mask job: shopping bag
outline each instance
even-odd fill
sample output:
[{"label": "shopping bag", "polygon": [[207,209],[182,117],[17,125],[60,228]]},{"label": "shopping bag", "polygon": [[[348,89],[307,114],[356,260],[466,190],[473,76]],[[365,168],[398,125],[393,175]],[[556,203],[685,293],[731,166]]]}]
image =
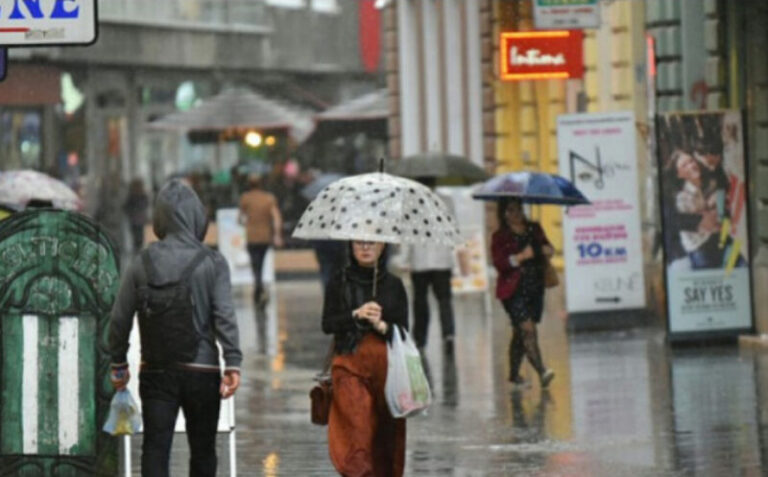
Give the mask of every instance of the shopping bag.
[{"label": "shopping bag", "polygon": [[385,393],[389,409],[393,417],[398,418],[410,417],[424,412],[431,403],[431,390],[422,363],[420,354],[408,332],[398,326],[394,326],[392,339],[388,346],[388,370],[385,388]]},{"label": "shopping bag", "polygon": [[116,392],[111,402],[109,414],[106,422],[103,428],[104,431],[114,436],[121,435],[129,435],[139,431],[141,427],[141,418],[138,409],[138,407],[127,388]]}]

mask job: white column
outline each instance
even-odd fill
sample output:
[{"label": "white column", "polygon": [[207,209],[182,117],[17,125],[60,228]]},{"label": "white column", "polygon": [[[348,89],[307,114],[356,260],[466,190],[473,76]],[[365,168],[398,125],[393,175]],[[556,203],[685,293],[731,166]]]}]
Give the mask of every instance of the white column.
[{"label": "white column", "polygon": [[445,45],[442,51],[444,56],[445,72],[445,86],[446,90],[444,108],[447,115],[447,151],[459,155],[465,155],[465,125],[468,118],[464,108],[464,92],[463,55],[461,13],[462,0],[443,0],[444,32]]},{"label": "white column", "polygon": [[424,72],[426,119],[426,150],[440,151],[444,149],[442,129],[442,116],[443,112],[441,99],[442,93],[443,79],[440,74],[440,56],[442,48],[438,28],[439,16],[436,0],[421,0],[420,5],[422,10],[423,30],[422,56],[424,60]]},{"label": "white column", "polygon": [[464,1],[467,37],[467,64],[463,66],[467,69],[467,88],[468,94],[467,107],[467,119],[469,123],[468,151],[470,160],[478,165],[482,166],[484,162],[483,143],[483,121],[481,45],[480,28],[479,2]]},{"label": "white column", "polygon": [[415,11],[417,4],[412,0],[401,0],[397,2],[398,14],[398,36],[400,99],[402,146],[402,157],[419,152],[422,133],[419,112],[421,102],[419,80],[419,46],[417,42],[417,28]]}]

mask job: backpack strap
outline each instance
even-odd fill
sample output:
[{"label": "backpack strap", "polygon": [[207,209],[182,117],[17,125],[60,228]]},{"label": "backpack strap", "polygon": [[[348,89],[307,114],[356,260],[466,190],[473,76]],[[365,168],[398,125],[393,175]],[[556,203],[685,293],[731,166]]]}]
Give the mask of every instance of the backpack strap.
[{"label": "backpack strap", "polygon": [[185,268],[182,273],[180,281],[188,281],[194,271],[202,262],[208,255],[208,250],[204,246],[193,258],[189,264]]}]

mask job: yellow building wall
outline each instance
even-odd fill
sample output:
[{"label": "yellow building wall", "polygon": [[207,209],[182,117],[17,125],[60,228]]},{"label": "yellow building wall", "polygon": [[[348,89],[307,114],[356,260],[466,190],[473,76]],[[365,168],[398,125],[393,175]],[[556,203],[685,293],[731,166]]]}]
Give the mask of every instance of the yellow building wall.
[{"label": "yellow building wall", "polygon": [[[497,140],[496,145],[497,173],[517,171],[536,171],[558,174],[559,168],[556,124],[558,115],[576,111],[576,96],[582,90],[586,96],[588,112],[634,110],[637,118],[645,118],[645,91],[636,78],[637,66],[645,64],[644,8],[641,2],[621,1],[603,5],[603,26],[598,30],[586,30],[584,42],[585,75],[583,80],[554,80],[509,82],[499,80],[498,70],[495,81],[496,119]],[[502,31],[524,31],[534,29],[531,1],[509,2],[496,0],[494,6],[495,66],[499,67],[499,36]],[[531,209],[531,217],[541,223],[557,251],[553,264],[562,268],[562,208],[554,206],[536,206]],[[645,154],[644,137],[638,137],[638,154]],[[644,170],[641,166],[638,177],[645,177]]]}]

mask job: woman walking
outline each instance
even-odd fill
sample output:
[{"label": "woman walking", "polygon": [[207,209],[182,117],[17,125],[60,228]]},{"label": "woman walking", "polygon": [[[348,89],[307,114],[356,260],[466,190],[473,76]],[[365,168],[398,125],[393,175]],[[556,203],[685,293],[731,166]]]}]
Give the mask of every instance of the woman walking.
[{"label": "woman walking", "polygon": [[400,477],[404,472],[406,427],[404,419],[396,419],[391,416],[384,393],[388,365],[386,340],[390,340],[395,324],[407,329],[408,309],[406,292],[400,279],[387,272],[383,264],[385,244],[380,242],[353,241],[349,246],[350,263],[331,280],[326,290],[322,321],[323,332],[334,335],[335,347],[331,370],[333,397],[328,426],[329,452],[334,467],[342,476]]},{"label": "woman walking", "polygon": [[493,234],[491,248],[493,263],[498,272],[498,277],[496,294],[510,318],[513,329],[509,350],[510,380],[516,388],[527,385],[519,373],[524,357],[527,357],[539,376],[542,387],[546,388],[554,377],[554,372],[544,366],[538,343],[536,326],[540,322],[544,303],[544,279],[547,260],[554,251],[543,230],[539,224],[528,220],[524,213],[521,200],[516,199],[504,199],[499,202],[497,211],[499,227]]}]

